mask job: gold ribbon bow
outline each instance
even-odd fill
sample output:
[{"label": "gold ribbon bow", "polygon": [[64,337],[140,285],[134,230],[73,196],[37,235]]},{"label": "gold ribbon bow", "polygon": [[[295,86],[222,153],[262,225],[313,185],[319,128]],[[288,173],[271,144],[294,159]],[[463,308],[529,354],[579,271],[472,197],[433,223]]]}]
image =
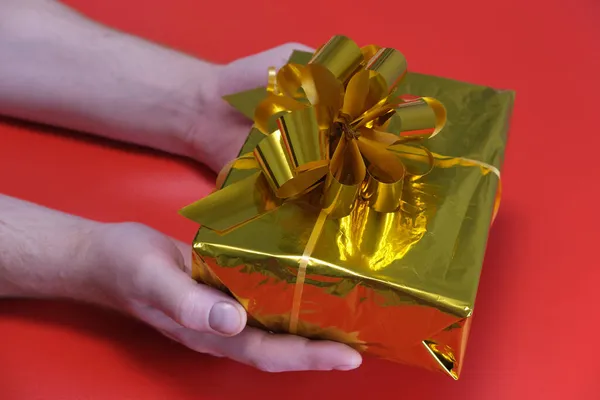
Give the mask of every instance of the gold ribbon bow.
[{"label": "gold ribbon bow", "polygon": [[[255,110],[254,127],[265,135],[251,154],[244,155],[233,161],[237,165],[249,164],[247,169],[258,169],[252,175],[229,185],[184,208],[180,213],[209,229],[224,233],[276,209],[285,202],[317,194],[317,205],[321,211],[300,261],[290,322],[290,332],[295,334],[307,263],[326,218],[338,218],[349,215],[358,202],[365,202],[376,211],[385,213],[399,211],[403,182],[407,176],[418,177],[424,174],[409,173],[401,159],[404,142],[433,137],[442,129],[446,120],[446,110],[436,99],[396,96],[395,89],[407,72],[406,60],[400,52],[390,48],[381,48],[371,45],[361,48],[345,36],[335,36],[317,50],[307,65],[287,64],[278,71],[269,71],[268,95]],[[427,149],[423,149],[429,159],[429,167],[433,169],[433,157]]]},{"label": "gold ribbon bow", "polygon": [[[317,188],[321,189],[320,205],[330,218],[338,218],[349,214],[358,201],[364,200],[375,210],[381,212],[395,212],[400,205],[403,182],[406,176],[418,177],[424,175],[408,173],[401,159],[401,149],[403,142],[435,136],[445,124],[446,114],[444,107],[436,99],[395,96],[394,90],[406,73],[406,60],[400,52],[389,48],[380,49],[372,45],[360,48],[348,37],[336,36],[316,51],[308,65],[287,64],[276,73],[270,71],[269,95],[257,106],[253,125],[266,136],[255,148],[252,156],[246,155],[236,159],[236,163],[249,163],[260,171],[249,177],[226,187],[183,209],[182,214],[210,229],[221,232],[232,229],[280,206],[283,201],[295,199]],[[425,148],[433,167],[432,156]]]}]

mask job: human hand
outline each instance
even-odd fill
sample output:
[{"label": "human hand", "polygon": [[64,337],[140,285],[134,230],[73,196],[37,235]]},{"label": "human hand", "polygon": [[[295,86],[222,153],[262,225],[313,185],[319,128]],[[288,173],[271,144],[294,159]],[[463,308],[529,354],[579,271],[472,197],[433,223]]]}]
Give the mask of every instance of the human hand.
[{"label": "human hand", "polygon": [[[115,244],[108,247],[122,254],[124,263],[112,268],[128,277],[134,271],[134,276],[119,297],[126,304],[121,306],[133,315],[155,327],[167,336],[197,351],[218,356],[224,356],[269,371],[353,369],[360,365],[361,357],[356,351],[338,343],[322,341],[310,341],[304,338],[288,335],[274,335],[246,326],[246,314],[241,306],[219,291],[193,282],[189,276],[191,248],[142,226],[115,226],[107,239]],[[288,43],[258,54],[243,58],[226,65],[215,67],[216,84],[203,106],[202,116],[191,132],[190,143],[194,150],[193,157],[203,162],[215,171],[219,171],[226,163],[236,157],[251,127],[252,123],[225,102],[222,96],[266,85],[268,68],[272,66],[278,68],[286,63],[294,50],[314,51],[303,44]],[[144,247],[133,251],[131,246],[123,246],[123,241],[136,237],[136,246]],[[141,269],[136,254],[146,254]],[[137,233],[124,233],[133,229]]]},{"label": "human hand", "polygon": [[214,89],[205,94],[205,103],[202,107],[201,117],[191,130],[189,136],[190,145],[193,149],[193,157],[202,162],[217,172],[226,164],[237,156],[251,128],[252,122],[230,106],[222,98],[223,96],[267,85],[269,66],[278,68],[285,65],[294,50],[313,52],[314,50],[304,45],[296,43],[288,43],[257,54],[242,58],[225,65],[215,67],[215,76],[216,82]]},{"label": "human hand", "polygon": [[360,366],[361,358],[357,352],[342,344],[324,341],[311,341],[304,338],[288,335],[275,335],[246,326],[246,313],[238,303],[223,293],[193,281],[190,277],[190,246],[171,239],[148,227],[138,224],[102,224],[91,233],[93,246],[92,255],[97,267],[90,269],[92,285],[100,290],[94,292],[86,291],[81,300],[97,303],[124,311],[156,328],[165,335],[196,351],[235,360],[269,372],[309,370],[349,370]]}]

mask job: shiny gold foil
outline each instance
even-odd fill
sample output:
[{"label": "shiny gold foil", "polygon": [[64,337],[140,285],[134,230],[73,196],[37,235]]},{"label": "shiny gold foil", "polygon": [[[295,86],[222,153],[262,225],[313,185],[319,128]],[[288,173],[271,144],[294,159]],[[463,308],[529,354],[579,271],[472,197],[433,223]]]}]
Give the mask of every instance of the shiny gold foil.
[{"label": "shiny gold foil", "polygon": [[291,332],[310,338],[340,341],[372,355],[443,372],[457,380],[460,374],[489,228],[498,206],[499,178],[514,93],[440,78],[406,72],[406,60],[398,51],[370,46],[359,48],[348,38],[336,36],[314,54],[295,52],[288,65],[275,74],[271,70],[268,87],[227,96],[229,103],[256,122],[239,156],[219,178],[217,191],[182,210],[182,214],[202,224],[194,241],[193,278],[232,294],[247,310],[252,325],[274,332]]}]

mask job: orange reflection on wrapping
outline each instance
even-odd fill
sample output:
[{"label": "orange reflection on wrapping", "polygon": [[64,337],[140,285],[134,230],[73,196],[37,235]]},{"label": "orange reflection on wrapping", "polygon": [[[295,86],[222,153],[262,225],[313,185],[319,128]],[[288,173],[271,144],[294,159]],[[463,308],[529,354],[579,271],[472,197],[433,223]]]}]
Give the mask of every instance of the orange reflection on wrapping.
[{"label": "orange reflection on wrapping", "polygon": [[[297,334],[304,337],[342,342],[368,354],[397,362],[420,365],[431,370],[440,370],[440,365],[428,354],[422,338],[436,338],[444,331],[443,338],[437,338],[460,352],[465,331],[460,328],[444,330],[461,323],[462,319],[423,304],[402,295],[390,288],[380,284],[365,285],[360,279],[339,278],[308,274],[304,285]],[[214,259],[206,258],[202,261],[197,255],[194,259],[195,276],[213,276],[212,282],[227,287],[235,298],[248,310],[251,325],[276,333],[287,333],[290,319],[290,305],[293,299],[295,283],[293,270],[286,270],[287,280],[260,269],[254,269],[246,265],[224,268],[218,266]],[[457,375],[460,362],[456,361],[449,373]],[[218,271],[218,280],[211,274],[209,270]]]}]

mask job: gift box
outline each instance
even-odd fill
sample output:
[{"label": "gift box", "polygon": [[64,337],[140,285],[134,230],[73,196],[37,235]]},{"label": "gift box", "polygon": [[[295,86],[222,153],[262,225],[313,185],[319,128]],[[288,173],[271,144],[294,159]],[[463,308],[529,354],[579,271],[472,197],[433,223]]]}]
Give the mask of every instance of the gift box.
[{"label": "gift box", "polygon": [[219,176],[215,192],[181,210],[183,215],[201,224],[193,244],[193,278],[232,295],[246,308],[251,325],[275,333],[291,333],[310,338],[342,342],[370,355],[442,372],[457,380],[461,371],[490,224],[499,208],[501,167],[514,93],[427,75],[408,73],[404,56],[396,50],[374,46],[359,47],[347,37],[335,36],[313,54],[295,51],[288,64],[277,71],[270,69],[268,86],[226,96],[226,100],[255,123],[238,157]]}]

